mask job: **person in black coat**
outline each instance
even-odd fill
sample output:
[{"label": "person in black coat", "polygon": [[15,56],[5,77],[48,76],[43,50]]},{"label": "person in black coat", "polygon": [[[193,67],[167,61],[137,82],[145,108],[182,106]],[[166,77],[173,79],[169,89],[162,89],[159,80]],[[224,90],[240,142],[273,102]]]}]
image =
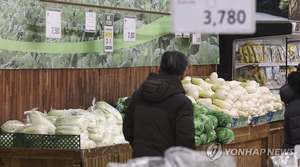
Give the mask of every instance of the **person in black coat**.
[{"label": "person in black coat", "polygon": [[123,133],[125,138],[130,144],[133,150],[132,154],[132,158],[147,156],[164,156],[164,151],[173,146],[180,146],[196,150],[195,149],[195,129],[193,115],[193,106],[191,101],[185,94],[184,89],[180,81],[184,78],[188,63],[187,57],[182,53],[178,51],[166,51],[162,56],[161,62],[158,68],[159,73],[150,73],[143,83],[140,85],[139,89],[135,91],[131,97],[130,103],[128,107],[125,111],[125,116],[123,122]]},{"label": "person in black coat", "polygon": [[283,151],[288,152],[293,150],[295,146],[296,145],[300,144],[300,71],[293,71],[295,72],[291,72],[288,76],[288,83],[281,87],[280,90],[280,94],[281,100],[285,103],[284,124],[284,136]]}]

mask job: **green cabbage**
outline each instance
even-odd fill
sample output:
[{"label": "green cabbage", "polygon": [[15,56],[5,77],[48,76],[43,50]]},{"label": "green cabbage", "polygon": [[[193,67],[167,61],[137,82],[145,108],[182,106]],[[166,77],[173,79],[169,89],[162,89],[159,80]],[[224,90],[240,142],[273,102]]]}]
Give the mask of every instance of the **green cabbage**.
[{"label": "green cabbage", "polygon": [[218,125],[218,120],[215,116],[211,115],[207,115],[207,117],[208,117],[212,120],[213,124],[213,126],[215,129]]},{"label": "green cabbage", "polygon": [[210,132],[214,129],[213,122],[209,117],[203,114],[201,114],[195,119],[199,119],[203,124],[204,130],[205,133],[209,133]]},{"label": "green cabbage", "polygon": [[200,145],[206,144],[208,140],[207,139],[207,134],[203,133],[199,136],[200,140]]},{"label": "green cabbage", "polygon": [[222,144],[227,144],[231,143],[234,139],[234,133],[232,129],[224,127],[218,127],[215,129],[217,136],[218,143],[219,141]]},{"label": "green cabbage", "polygon": [[118,123],[122,124],[123,120],[122,121],[122,117],[119,111],[115,108],[106,102],[104,101],[100,101],[96,103],[94,107],[94,109],[101,109],[105,115],[113,115],[117,121],[117,123]]},{"label": "green cabbage", "polygon": [[200,136],[200,134],[202,134],[204,130],[204,126],[202,121],[200,119],[194,118],[195,132],[196,135]]},{"label": "green cabbage", "polygon": [[208,142],[212,142],[216,140],[217,139],[217,135],[215,131],[213,130],[208,133],[207,134],[207,138]]},{"label": "green cabbage", "polygon": [[127,108],[128,108],[131,98],[132,97],[127,96],[126,97],[122,97],[118,99],[117,104],[117,109],[122,113],[124,113]]},{"label": "green cabbage", "polygon": [[234,122],[232,118],[227,114],[223,112],[218,111],[210,110],[210,112],[208,112],[208,115],[212,115],[216,117],[218,121],[218,126],[221,127],[225,127],[229,124],[232,124]]},{"label": "green cabbage", "polygon": [[196,103],[193,103],[193,107],[194,117],[197,117],[201,114],[206,114],[210,111],[205,105]]},{"label": "green cabbage", "polygon": [[195,145],[198,146],[201,144],[201,141],[199,136],[195,135]]}]

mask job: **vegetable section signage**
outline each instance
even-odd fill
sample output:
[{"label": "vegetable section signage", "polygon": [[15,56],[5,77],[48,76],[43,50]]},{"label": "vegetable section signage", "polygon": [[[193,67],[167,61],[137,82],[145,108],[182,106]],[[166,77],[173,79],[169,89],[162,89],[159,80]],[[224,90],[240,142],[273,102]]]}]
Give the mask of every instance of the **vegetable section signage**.
[{"label": "vegetable section signage", "polygon": [[49,38],[61,38],[61,13],[60,9],[47,9],[46,12],[46,37]]},{"label": "vegetable section signage", "polygon": [[255,17],[256,11],[256,1],[250,0],[172,0],[172,32],[206,33],[214,33],[233,34],[241,33],[245,34],[248,33],[250,34],[256,32],[256,21]]},{"label": "vegetable section signage", "polygon": [[113,52],[113,25],[114,15],[112,14],[105,14],[105,18],[104,35],[104,51],[107,52]]}]

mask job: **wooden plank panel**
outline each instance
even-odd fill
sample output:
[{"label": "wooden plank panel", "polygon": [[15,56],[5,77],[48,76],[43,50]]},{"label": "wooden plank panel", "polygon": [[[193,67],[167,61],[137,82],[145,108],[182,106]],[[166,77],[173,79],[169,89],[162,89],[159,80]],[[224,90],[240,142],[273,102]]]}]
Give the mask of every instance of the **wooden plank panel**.
[{"label": "wooden plank panel", "polygon": [[[87,109],[91,104],[94,97],[99,101],[103,100],[114,106],[119,97],[131,95],[139,86],[148,75],[151,72],[157,72],[157,66],[151,67],[114,68],[108,69],[52,69],[30,70],[20,70],[16,69],[8,70],[4,69],[0,70],[0,76],[2,80],[0,82],[0,91],[1,95],[0,100],[0,126],[6,121],[12,119],[21,120],[25,118],[24,111],[37,107],[39,111],[48,111],[52,108],[60,109],[69,108],[80,108]],[[187,76],[207,76],[212,72],[216,71],[216,65],[204,65],[202,66],[188,66]]]}]

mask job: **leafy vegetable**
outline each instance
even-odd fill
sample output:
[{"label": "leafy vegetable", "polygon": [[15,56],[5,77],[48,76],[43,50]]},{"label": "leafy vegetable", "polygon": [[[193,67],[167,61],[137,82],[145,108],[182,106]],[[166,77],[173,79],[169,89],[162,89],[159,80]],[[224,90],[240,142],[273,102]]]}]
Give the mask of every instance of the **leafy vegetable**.
[{"label": "leafy vegetable", "polygon": [[208,117],[212,120],[213,124],[213,126],[215,129],[218,125],[218,120],[215,116],[211,115],[207,115],[207,117]]},{"label": "leafy vegetable", "polygon": [[19,132],[24,128],[25,124],[23,122],[16,120],[10,120],[6,121],[1,127],[1,130],[4,132],[13,133],[17,133]]},{"label": "leafy vegetable", "polygon": [[222,112],[211,110],[210,110],[208,114],[208,115],[212,115],[216,117],[218,121],[218,126],[222,127],[226,127],[228,124],[232,124],[233,123],[233,119],[227,114]]},{"label": "leafy vegetable", "polygon": [[122,97],[118,99],[117,106],[116,108],[120,111],[118,112],[124,113],[122,112],[126,112],[125,111],[129,105],[131,98],[132,97],[127,96],[126,97]]},{"label": "leafy vegetable", "polygon": [[208,133],[207,134],[207,138],[208,142],[212,142],[216,140],[217,139],[217,135],[215,131],[213,130]]},{"label": "leafy vegetable", "polygon": [[200,133],[201,135],[204,131],[204,127],[203,122],[199,119],[198,118],[194,118],[195,132],[196,135],[200,136]]},{"label": "leafy vegetable", "polygon": [[213,122],[209,117],[203,114],[200,114],[197,118],[203,123],[204,131],[205,133],[209,133],[210,132],[214,129]]},{"label": "leafy vegetable", "polygon": [[200,144],[203,145],[201,144],[206,144],[208,140],[207,139],[207,134],[203,133],[199,136],[200,140]]},{"label": "leafy vegetable", "polygon": [[218,143],[219,141],[222,144],[228,144],[234,140],[234,131],[233,133],[232,129],[224,127],[218,127],[215,129],[217,136]]},{"label": "leafy vegetable", "polygon": [[205,105],[201,104],[193,103],[193,107],[194,117],[197,117],[201,114],[206,114],[210,111],[209,110]]}]

